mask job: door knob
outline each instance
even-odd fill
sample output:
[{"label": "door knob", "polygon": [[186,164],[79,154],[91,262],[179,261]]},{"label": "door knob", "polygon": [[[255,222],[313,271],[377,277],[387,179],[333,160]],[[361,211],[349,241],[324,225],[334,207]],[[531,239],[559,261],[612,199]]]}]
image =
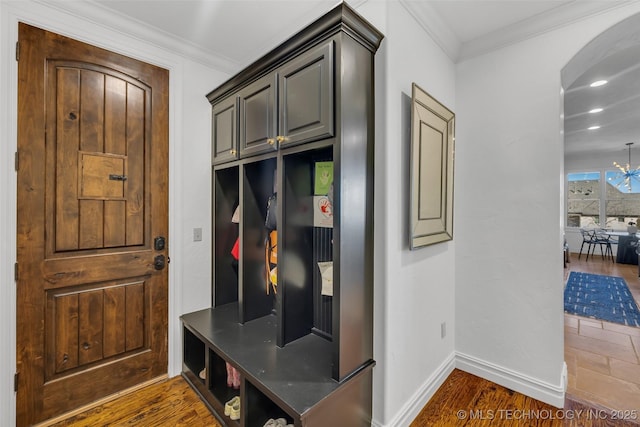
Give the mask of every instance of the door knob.
[{"label": "door knob", "polygon": [[165,259],[164,255],[159,255],[154,258],[154,267],[156,270],[160,270],[164,269],[165,265]]},{"label": "door knob", "polygon": [[161,236],[157,236],[159,237],[155,237],[154,242],[154,248],[156,251],[160,251],[164,250],[166,241],[165,237]]}]

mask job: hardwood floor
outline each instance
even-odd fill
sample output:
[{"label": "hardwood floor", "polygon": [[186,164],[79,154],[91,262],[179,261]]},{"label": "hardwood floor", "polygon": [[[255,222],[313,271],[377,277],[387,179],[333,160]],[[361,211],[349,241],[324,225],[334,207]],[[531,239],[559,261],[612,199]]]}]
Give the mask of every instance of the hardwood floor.
[{"label": "hardwood floor", "polygon": [[[590,405],[574,399],[566,399],[565,409],[559,409],[465,372],[455,369],[412,423],[409,427],[439,427],[460,426],[471,427],[490,426],[557,427],[555,426],[590,427],[619,426],[624,427],[637,426],[635,419],[640,418],[637,413],[620,413],[598,406]],[[618,416],[622,417],[626,416],[627,420],[614,419]]]},{"label": "hardwood floor", "polygon": [[[617,413],[603,407],[590,405],[575,399],[567,399],[564,411],[457,369],[456,369],[448,378],[412,423],[410,427],[489,426],[537,426],[606,427],[611,426],[636,427],[640,424],[633,423],[634,413]],[[67,426],[145,426],[222,427],[184,380],[179,376],[149,386],[59,422],[49,425],[58,427]],[[612,415],[626,415],[629,421],[611,420]]]},{"label": "hardwood floor", "polygon": [[[567,394],[586,401],[603,405],[609,408],[640,411],[640,328],[621,325],[614,323],[565,314],[565,359],[568,369],[568,383]],[[636,301],[640,302],[640,281],[638,277],[638,266],[634,265],[612,263],[599,257],[590,258],[586,261],[584,254],[579,261],[577,254],[572,254],[570,263],[565,271],[565,280],[570,271],[575,271],[623,277]]]},{"label": "hardwood floor", "polygon": [[178,426],[201,427],[221,427],[221,425],[191,388],[181,376],[179,376],[146,387],[81,413],[65,420],[49,425],[59,427],[65,426],[92,427],[103,426],[107,427],[124,426]]}]

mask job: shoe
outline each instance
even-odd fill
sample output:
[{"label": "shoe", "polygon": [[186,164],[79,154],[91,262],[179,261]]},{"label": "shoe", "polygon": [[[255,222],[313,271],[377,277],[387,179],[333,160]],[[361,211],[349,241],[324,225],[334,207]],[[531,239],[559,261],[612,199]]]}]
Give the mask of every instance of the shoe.
[{"label": "shoe", "polygon": [[233,407],[237,404],[238,408],[238,412],[239,412],[240,396],[236,396],[230,400],[225,404],[224,413],[227,416],[231,416],[231,415],[233,411]]},{"label": "shoe", "polygon": [[198,375],[200,379],[205,380],[206,378],[206,368],[203,368],[199,373],[199,375]]},{"label": "shoe", "polygon": [[233,376],[233,384],[232,384],[234,389],[239,389],[241,384],[241,378],[240,373],[236,368],[232,368]]},{"label": "shoe", "polygon": [[240,418],[240,400],[238,396],[237,402],[233,403],[231,407],[231,411],[229,416],[231,420],[239,420]]},{"label": "shoe", "polygon": [[275,422],[274,426],[277,427],[286,427],[287,425],[287,423],[285,419],[283,418],[279,418],[275,420]]},{"label": "shoe", "polygon": [[277,427],[277,426],[274,419],[269,419],[264,425],[263,427]]},{"label": "shoe", "polygon": [[230,363],[226,362],[227,382],[227,386],[229,387],[233,387],[233,371],[232,373],[233,368]]}]

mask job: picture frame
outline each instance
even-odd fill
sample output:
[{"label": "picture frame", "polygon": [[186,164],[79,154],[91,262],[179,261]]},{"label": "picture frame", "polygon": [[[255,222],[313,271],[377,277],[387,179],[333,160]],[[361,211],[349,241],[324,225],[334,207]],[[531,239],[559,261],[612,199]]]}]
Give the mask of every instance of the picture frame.
[{"label": "picture frame", "polygon": [[411,117],[410,190],[410,249],[415,249],[453,239],[453,202],[454,178],[455,114],[416,84],[412,82]]}]

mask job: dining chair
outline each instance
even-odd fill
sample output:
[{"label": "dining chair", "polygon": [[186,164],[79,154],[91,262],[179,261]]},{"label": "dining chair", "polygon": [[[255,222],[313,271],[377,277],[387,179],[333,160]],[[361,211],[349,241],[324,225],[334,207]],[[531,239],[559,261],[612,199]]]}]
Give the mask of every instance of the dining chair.
[{"label": "dining chair", "polygon": [[595,242],[595,230],[589,229],[579,228],[583,239],[580,250],[579,255],[579,260],[580,258],[585,244],[588,244],[587,251],[587,255],[586,260],[588,261],[589,254],[591,250],[592,246]]},{"label": "dining chair", "polygon": [[[595,251],[595,247],[597,244],[600,248],[602,258],[610,257],[612,262],[615,262],[613,255],[612,246],[611,235],[606,233],[605,230],[594,230],[593,234],[592,243],[591,245],[593,249],[591,255],[593,256]],[[604,251],[602,250],[604,245]]]}]

